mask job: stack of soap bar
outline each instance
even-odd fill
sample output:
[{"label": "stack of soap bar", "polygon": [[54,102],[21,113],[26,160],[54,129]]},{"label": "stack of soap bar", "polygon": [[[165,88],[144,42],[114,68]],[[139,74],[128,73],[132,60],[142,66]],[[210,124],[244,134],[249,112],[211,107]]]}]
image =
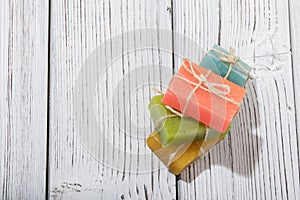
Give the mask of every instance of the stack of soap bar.
[{"label": "stack of soap bar", "polygon": [[[233,118],[239,110],[239,105],[242,101],[246,91],[245,89],[215,74],[210,71],[195,64],[185,59],[177,74],[173,78],[170,83],[167,91],[161,102],[181,112],[185,109],[184,115],[189,116],[220,132],[225,132]],[[206,79],[206,83],[208,83],[216,89],[222,91],[225,87],[229,89],[225,95],[221,99],[220,94],[210,91],[206,85],[202,83],[201,87],[195,89],[195,85],[199,84],[199,80],[189,71],[194,71],[195,75],[200,77],[201,73]]]},{"label": "stack of soap bar", "polygon": [[172,172],[177,175],[180,173],[196,159],[212,148],[215,144],[224,139],[230,128],[230,123],[232,119],[237,113],[241,102],[246,92],[243,87],[248,79],[251,68],[238,58],[233,55],[234,51],[229,52],[216,45],[205,55],[201,63],[201,67],[194,64],[185,59],[178,72],[173,78],[165,95],[153,97],[149,105],[149,109],[155,126],[155,130],[147,139],[147,145],[153,152],[168,168]]},{"label": "stack of soap bar", "polygon": [[158,133],[154,131],[147,139],[147,145],[156,155],[171,172],[177,175],[179,174],[196,159],[205,153],[209,149],[213,147],[216,143],[224,139],[228,131],[224,134],[220,134],[219,137],[207,137],[206,140],[202,139],[191,143],[186,143],[184,146],[180,145],[175,145],[167,147],[163,147],[160,140]]},{"label": "stack of soap bar", "polygon": [[[208,51],[208,52],[201,61],[200,66],[211,70],[215,73],[223,77],[225,77],[229,69],[230,63],[222,61],[221,58],[225,58],[231,54],[228,51],[217,45],[214,45],[212,49]],[[232,68],[227,78],[230,81],[242,87],[244,87],[245,84],[249,77],[249,73],[251,72],[252,68],[241,60],[237,59],[235,63],[232,66]]]}]

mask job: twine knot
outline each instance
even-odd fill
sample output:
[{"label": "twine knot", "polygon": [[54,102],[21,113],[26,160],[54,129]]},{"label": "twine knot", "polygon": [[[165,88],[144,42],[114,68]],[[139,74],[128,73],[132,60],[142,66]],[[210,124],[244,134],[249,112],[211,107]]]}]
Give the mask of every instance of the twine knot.
[{"label": "twine knot", "polygon": [[225,55],[225,57],[220,57],[220,60],[224,62],[229,62],[227,63],[235,64],[240,58],[234,55],[235,54],[235,50],[234,48],[230,48],[230,53],[229,55]]},{"label": "twine knot", "polygon": [[209,76],[211,72],[210,70],[205,77],[202,73],[200,76],[195,76],[198,81],[199,81],[199,85],[205,85],[209,91],[217,95],[228,95],[230,92],[230,87],[228,85],[215,83],[209,82],[207,79],[208,75]]},{"label": "twine knot", "polygon": [[224,62],[230,63],[228,70],[224,78],[227,79],[231,71],[232,71],[233,65],[237,63],[237,62],[240,58],[234,55],[235,54],[235,50],[234,48],[230,48],[230,54],[228,55],[225,54],[225,57],[220,57],[220,60]]}]

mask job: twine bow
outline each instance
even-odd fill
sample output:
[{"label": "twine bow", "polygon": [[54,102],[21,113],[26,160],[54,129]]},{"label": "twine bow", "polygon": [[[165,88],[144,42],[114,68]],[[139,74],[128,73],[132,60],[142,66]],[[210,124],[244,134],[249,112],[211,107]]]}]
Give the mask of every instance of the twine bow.
[{"label": "twine bow", "polygon": [[235,50],[234,48],[230,48],[230,54],[224,57],[220,57],[220,60],[224,62],[230,63],[229,68],[224,78],[227,79],[229,75],[232,70],[233,65],[237,63],[237,61],[241,58],[234,56]]}]

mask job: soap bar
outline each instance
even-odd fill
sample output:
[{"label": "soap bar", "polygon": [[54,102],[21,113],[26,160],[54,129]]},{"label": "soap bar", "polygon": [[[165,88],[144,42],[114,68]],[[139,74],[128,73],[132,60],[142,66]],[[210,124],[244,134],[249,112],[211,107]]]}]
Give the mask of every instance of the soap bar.
[{"label": "soap bar", "polygon": [[170,110],[169,111],[161,101],[163,96],[162,94],[158,96],[154,96],[151,100],[148,107],[152,119],[156,130],[159,134],[161,142],[163,146],[174,145],[201,139],[205,137],[206,126],[198,121],[197,121],[190,117],[184,117],[182,118],[173,114]]},{"label": "soap bar", "polygon": [[175,145],[199,140],[204,138],[208,129],[212,129],[207,127],[202,123],[190,117],[180,117],[175,115],[169,110],[166,107],[161,101],[164,95],[153,96],[150,102],[148,107],[150,112],[150,114],[155,126],[155,130],[159,133],[160,140],[163,147],[164,146]]},{"label": "soap bar", "polygon": [[215,74],[210,71],[195,64],[184,58],[183,64],[179,69],[178,73],[173,77],[161,102],[179,111],[185,115],[191,117],[220,132],[225,132],[233,118],[237,113],[246,91],[245,89]]},{"label": "soap bar", "polygon": [[202,60],[200,64],[200,66],[211,70],[215,73],[223,77],[225,77],[227,74],[229,70],[231,71],[229,73],[227,79],[232,82],[242,87],[244,87],[245,84],[249,78],[249,73],[251,72],[252,68],[244,62],[236,57],[232,57],[237,60],[236,61],[236,62],[232,64],[232,69],[230,70],[230,68],[229,67],[231,63],[229,62],[222,61],[221,57],[222,58],[227,58],[230,56],[230,52],[217,45],[214,45],[212,49],[207,52],[207,53]]},{"label": "soap bar", "polygon": [[[187,144],[183,146],[181,145],[165,147],[162,147],[158,133],[154,131],[152,134],[150,134],[146,141],[148,146],[151,150],[163,163],[170,171],[176,175],[180,174],[185,168],[189,166],[192,162],[198,158],[203,155],[209,150],[217,143],[224,139],[227,133],[225,134],[221,134],[216,137],[212,137],[213,134],[208,138],[204,141],[204,139]],[[181,147],[182,150],[178,149]]]}]

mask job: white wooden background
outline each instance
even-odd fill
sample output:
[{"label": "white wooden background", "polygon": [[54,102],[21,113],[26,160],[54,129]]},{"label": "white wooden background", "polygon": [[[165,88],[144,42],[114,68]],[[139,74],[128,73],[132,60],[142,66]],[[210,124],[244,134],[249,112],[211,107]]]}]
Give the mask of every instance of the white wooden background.
[{"label": "white wooden background", "polygon": [[[300,38],[300,2],[296,0],[201,0],[197,1],[177,0],[142,1],[138,0],[120,1],[105,0],[59,1],[10,0],[0,2],[0,199],[196,199],[300,199],[299,171],[300,153]],[[85,147],[76,131],[76,124],[73,111],[73,90],[76,77],[84,61],[100,44],[115,36],[124,32],[143,28],[151,28],[175,31],[196,42],[206,49],[217,43],[226,48],[233,46],[241,57],[254,67],[253,79],[246,86],[248,93],[238,116],[228,137],[214,148],[204,159],[198,160],[179,176],[174,176],[163,167],[150,173],[131,173],[114,170],[97,161]],[[172,54],[155,50],[123,56],[104,76],[107,86],[105,92],[96,92],[99,99],[112,95],[111,91],[114,80],[113,74],[123,75],[133,69],[136,62],[140,65],[152,63],[162,66],[171,66],[175,71],[179,64]],[[142,126],[148,126],[150,122],[146,107],[152,93],[146,87],[138,91],[134,99],[139,100],[132,109],[139,113],[139,117],[133,117],[136,123]],[[144,142],[137,144],[123,136],[119,129],[113,129],[118,140],[113,144],[128,151],[141,152],[149,151]],[[167,82],[171,75],[162,78],[158,70],[152,70],[145,67],[143,69],[149,80],[158,83]],[[120,115],[117,120],[112,113],[105,111],[110,130],[116,125],[115,121],[122,121],[127,132],[134,132],[125,124],[129,119]],[[128,163],[129,158],[122,159],[115,155],[115,164],[128,171],[136,171],[138,167]],[[140,157],[133,159],[141,160],[149,166],[157,167],[155,155],[150,159],[142,152]],[[104,151],[103,160],[112,159],[103,146],[99,145],[99,151]],[[174,40],[172,45],[174,49],[179,48],[181,44]],[[150,132],[135,132],[143,138]],[[158,42],[159,31],[152,44]],[[141,35],[134,39],[138,40],[146,36]],[[131,38],[123,38],[125,43]],[[131,95],[126,93],[125,98]]]}]

